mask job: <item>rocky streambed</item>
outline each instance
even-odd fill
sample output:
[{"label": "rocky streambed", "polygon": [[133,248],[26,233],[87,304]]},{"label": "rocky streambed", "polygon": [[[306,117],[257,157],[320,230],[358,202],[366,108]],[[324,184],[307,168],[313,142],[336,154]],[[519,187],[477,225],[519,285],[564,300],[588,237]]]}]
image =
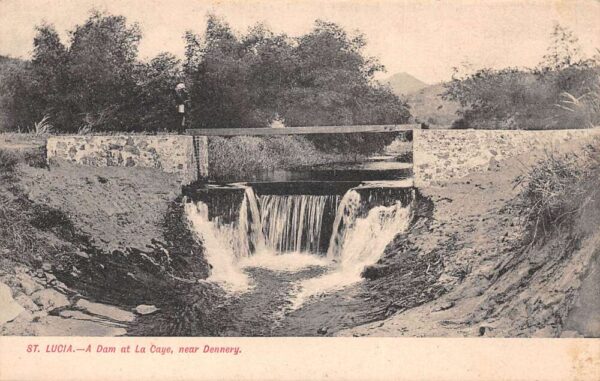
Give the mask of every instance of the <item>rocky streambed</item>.
[{"label": "rocky streambed", "polygon": [[0,298],[3,307],[0,319],[1,326],[0,331],[1,335],[71,336],[121,336],[127,333],[126,327],[138,316],[154,313],[159,310],[154,306],[140,305],[132,310],[123,309],[115,306],[93,302],[83,297],[60,281],[52,274],[49,263],[45,267],[47,271],[31,271],[24,267],[16,267],[14,275],[4,275],[0,284]]}]

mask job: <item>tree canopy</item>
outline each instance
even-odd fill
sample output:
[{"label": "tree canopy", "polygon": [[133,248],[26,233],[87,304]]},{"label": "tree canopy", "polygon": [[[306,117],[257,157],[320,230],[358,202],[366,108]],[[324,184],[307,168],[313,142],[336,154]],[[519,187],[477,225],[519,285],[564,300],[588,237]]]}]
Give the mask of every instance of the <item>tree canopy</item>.
[{"label": "tree canopy", "polygon": [[410,114],[407,106],[386,87],[374,80],[374,74],[384,69],[376,59],[364,56],[365,37],[359,33],[350,35],[335,23],[317,20],[312,30],[303,36],[295,37],[274,33],[262,24],[257,24],[241,35],[233,31],[227,22],[208,14],[205,31],[200,36],[190,31],[185,34],[186,54],[183,61],[166,52],[146,61],[139,60],[138,49],[142,36],[138,25],[128,23],[125,17],[93,11],[84,23],[75,27],[70,33],[68,43],[63,43],[54,27],[46,24],[37,26],[32,61],[9,72],[3,90],[7,103],[3,110],[11,115],[5,118],[8,129],[25,128],[47,116],[56,130],[63,132],[92,131],[152,131],[177,129],[174,94],[175,84],[184,81],[190,94],[189,127],[206,128],[238,127],[265,127],[275,120],[282,120],[288,126],[401,123],[408,121]]}]

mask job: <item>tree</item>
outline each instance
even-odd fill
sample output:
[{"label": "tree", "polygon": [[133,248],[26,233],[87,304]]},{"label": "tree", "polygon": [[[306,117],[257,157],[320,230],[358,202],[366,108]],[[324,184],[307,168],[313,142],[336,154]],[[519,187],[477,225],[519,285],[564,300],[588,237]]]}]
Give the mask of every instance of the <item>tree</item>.
[{"label": "tree", "polygon": [[555,22],[551,35],[551,42],[547,49],[547,53],[543,57],[542,61],[539,66],[543,70],[561,70],[577,63],[581,61],[581,49],[578,38],[572,31]]},{"label": "tree", "polygon": [[147,63],[139,64],[136,73],[137,82],[136,85],[136,103],[131,110],[137,117],[139,121],[136,125],[140,129],[149,131],[170,130],[177,130],[179,126],[175,111],[175,105],[173,97],[173,90],[183,76],[183,73],[180,60],[170,53],[162,53],[157,56]]},{"label": "tree", "polygon": [[71,44],[69,54],[68,77],[68,96],[66,100],[70,114],[75,117],[65,128],[78,128],[82,123],[91,128],[106,130],[127,130],[135,128],[136,121],[129,109],[136,107],[136,82],[135,77],[138,46],[141,36],[139,28],[136,24],[128,27],[125,17],[109,15],[94,11],[83,25],[78,25],[71,33]]},{"label": "tree", "polygon": [[[225,21],[209,14],[204,39],[190,32],[186,34],[186,61],[184,65],[192,99],[192,125],[208,128],[235,127],[264,127],[277,118],[282,118],[287,126],[378,124],[405,123],[410,117],[407,105],[394,95],[389,88],[379,85],[373,78],[375,73],[384,69],[377,60],[364,56],[362,50],[367,42],[362,34],[350,36],[336,24],[318,20],[310,33],[296,38],[291,38],[284,34],[275,34],[262,24],[254,25],[245,35],[237,36]],[[359,137],[322,136],[314,142],[335,149],[356,149],[360,147],[373,147],[373,143],[382,141],[381,137]]]},{"label": "tree", "polygon": [[0,56],[0,131],[6,131],[23,129],[32,124],[35,119],[36,106],[31,102],[27,101],[27,99],[34,89],[33,81],[31,75],[31,64],[26,61],[4,56]]},{"label": "tree", "polygon": [[51,117],[54,123],[61,123],[70,118],[65,113],[63,102],[67,94],[67,77],[68,53],[67,49],[61,42],[58,34],[53,26],[48,24],[43,24],[36,27],[36,35],[34,38],[34,44],[33,57],[31,63],[31,75],[32,87],[29,92],[28,97],[33,104],[35,110],[32,114],[33,120],[38,120],[45,116]]}]

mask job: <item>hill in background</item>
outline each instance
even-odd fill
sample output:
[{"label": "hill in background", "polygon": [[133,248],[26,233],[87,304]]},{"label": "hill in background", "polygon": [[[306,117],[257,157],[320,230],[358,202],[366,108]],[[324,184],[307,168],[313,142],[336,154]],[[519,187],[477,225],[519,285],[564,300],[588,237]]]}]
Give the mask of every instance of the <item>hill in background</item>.
[{"label": "hill in background", "polygon": [[432,85],[409,94],[404,98],[410,106],[410,111],[416,122],[429,124],[432,127],[449,127],[458,117],[457,113],[461,108],[460,103],[443,99],[442,96],[445,90],[442,82],[438,84]]},{"label": "hill in background", "polygon": [[410,111],[415,122],[428,124],[431,128],[442,127],[450,127],[455,120],[458,119],[457,111],[461,108],[459,103],[442,99],[442,95],[445,91],[443,83],[430,85],[422,81],[407,73],[395,73],[383,82],[389,84],[394,93],[406,101],[410,106]]},{"label": "hill in background", "polygon": [[382,82],[389,84],[394,93],[398,95],[398,96],[410,94],[420,90],[428,86],[426,83],[405,72],[397,73]]}]

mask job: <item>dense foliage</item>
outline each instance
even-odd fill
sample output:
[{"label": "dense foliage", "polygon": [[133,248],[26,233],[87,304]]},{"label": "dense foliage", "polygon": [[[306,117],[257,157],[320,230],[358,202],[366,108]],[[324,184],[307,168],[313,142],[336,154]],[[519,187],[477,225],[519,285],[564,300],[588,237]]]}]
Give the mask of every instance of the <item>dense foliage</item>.
[{"label": "dense foliage", "polygon": [[524,69],[510,68],[499,70],[483,69],[466,76],[455,75],[452,81],[446,84],[446,99],[458,101],[463,108],[460,119],[455,122],[454,128],[505,129],[542,129],[585,128],[600,123],[600,58],[584,59],[580,55],[576,37],[569,31],[557,24],[552,32],[552,41],[542,62],[535,69]]},{"label": "dense foliage", "polygon": [[[576,152],[562,153],[547,153],[547,157],[539,163],[529,172],[520,177],[518,181],[524,185],[518,200],[519,209],[523,217],[527,229],[526,242],[533,244],[544,242],[562,228],[573,229],[575,225],[583,225],[591,231],[597,229],[600,219],[600,139],[596,137]],[[581,221],[581,224],[576,224],[575,221]]]},{"label": "dense foliage", "polygon": [[179,60],[168,54],[162,54],[146,62],[139,61],[137,55],[141,34],[137,25],[128,25],[124,17],[93,12],[84,24],[76,26],[70,33],[70,45],[63,44],[53,26],[45,24],[38,26],[33,43],[34,47],[32,61],[2,67],[0,72],[2,76],[3,124],[0,128],[7,130],[38,130],[36,124],[43,120],[47,131],[66,132],[128,131],[155,130],[170,125],[174,115],[171,92],[178,75],[181,71]]},{"label": "dense foliage", "polygon": [[[92,12],[89,18],[70,32],[69,44],[64,44],[51,24],[37,26],[32,61],[17,61],[1,67],[3,130],[29,130],[42,120],[56,132],[147,131],[175,130],[179,129],[175,106],[174,88],[177,83],[185,82],[190,96],[188,127],[205,128],[244,127],[264,127],[277,120],[289,126],[403,123],[410,118],[408,107],[386,87],[382,86],[373,79],[373,74],[384,68],[374,59],[364,57],[362,50],[366,43],[362,35],[351,36],[335,24],[317,21],[312,32],[296,38],[275,34],[259,23],[242,36],[234,33],[226,22],[209,14],[205,32],[202,36],[186,32],[186,56],[183,62],[166,52],[146,62],[138,59],[138,46],[142,37],[138,25],[129,25],[124,17]],[[345,146],[369,143],[380,145],[381,138],[350,137],[341,143],[338,139],[329,143]]]}]

